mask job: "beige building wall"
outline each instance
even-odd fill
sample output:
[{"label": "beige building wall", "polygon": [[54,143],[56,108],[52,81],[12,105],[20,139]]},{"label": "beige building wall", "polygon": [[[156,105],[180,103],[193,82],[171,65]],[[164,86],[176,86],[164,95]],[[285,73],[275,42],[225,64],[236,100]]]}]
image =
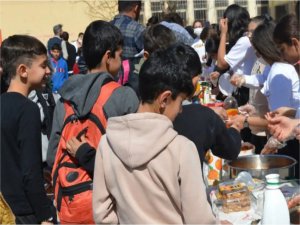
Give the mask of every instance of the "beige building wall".
[{"label": "beige building wall", "polygon": [[[112,18],[115,13],[117,13],[117,8],[114,9],[112,15],[103,15],[110,10],[102,10],[103,14],[99,14],[98,18],[90,15],[89,6],[82,1],[78,0],[47,0],[31,1],[25,0],[21,1],[11,0],[10,1],[0,0],[0,27],[2,34],[2,40],[11,35],[16,34],[28,34],[36,37],[46,44],[49,38],[53,36],[53,26],[59,23],[63,24],[63,30],[68,32],[70,36],[69,41],[76,40],[79,32],[83,32],[89,23],[95,19]],[[112,2],[115,0],[107,0],[107,2]],[[94,2],[90,0],[88,2],[92,4]],[[105,7],[105,1],[103,1],[103,7]]]}]

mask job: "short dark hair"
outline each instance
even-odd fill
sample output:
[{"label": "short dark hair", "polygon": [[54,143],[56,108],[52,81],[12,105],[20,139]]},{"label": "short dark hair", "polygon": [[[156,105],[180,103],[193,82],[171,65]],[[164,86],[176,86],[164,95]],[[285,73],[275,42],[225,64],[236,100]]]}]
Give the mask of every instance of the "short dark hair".
[{"label": "short dark hair", "polygon": [[275,26],[275,23],[270,21],[271,22],[265,22],[257,27],[254,31],[252,37],[252,41],[251,39],[252,44],[257,51],[264,59],[264,60],[268,60],[272,62],[279,62],[283,61],[279,50],[275,44],[273,40],[273,34]]},{"label": "short dark hair", "polygon": [[7,83],[9,83],[12,78],[16,75],[16,69],[20,64],[24,64],[30,66],[32,62],[32,60],[41,55],[47,55],[47,50],[43,43],[34,37],[26,35],[13,35],[4,40],[1,46],[1,66],[3,70],[2,76],[4,76]]},{"label": "short dark hair", "polygon": [[236,43],[238,39],[244,35],[244,34],[248,29],[248,25],[250,21],[250,16],[248,11],[244,8],[236,4],[231,4],[233,5],[228,6],[224,12],[223,17],[228,19],[228,24],[229,44],[230,48]]},{"label": "short dark hair", "polygon": [[270,15],[266,14],[262,15],[256,16],[250,19],[250,22],[253,22],[259,25],[265,22],[268,22],[273,20],[273,19]]},{"label": "short dark hair", "polygon": [[127,12],[131,10],[131,9],[137,5],[139,6],[140,9],[141,7],[142,2],[141,0],[137,1],[131,0],[133,1],[128,0],[130,1],[118,0],[118,11],[121,12]]},{"label": "short dark hair", "polygon": [[146,26],[148,27],[149,26],[154,25],[159,23],[159,19],[157,15],[156,17],[155,15],[151,17],[150,17],[147,22]]},{"label": "short dark hair", "polygon": [[55,35],[58,35],[62,30],[63,25],[62,24],[58,24],[53,27],[53,31]]},{"label": "short dark hair", "polygon": [[175,12],[170,12],[172,13],[165,14],[163,18],[163,21],[167,21],[165,22],[180,24],[178,25],[184,26],[184,22],[182,18],[179,14]]},{"label": "short dark hair", "polygon": [[219,43],[220,45],[220,40],[219,36],[215,35],[214,35],[210,37],[206,40],[205,45],[205,51],[209,54],[218,53]]},{"label": "short dark hair", "polygon": [[200,35],[200,38],[204,43],[205,41],[209,36],[210,28],[208,27],[204,27]]},{"label": "short dark hair", "polygon": [[56,43],[52,45],[51,50],[57,50],[61,51],[62,49],[60,44]]},{"label": "short dark hair", "polygon": [[61,35],[61,37],[64,41],[68,41],[69,39],[69,33],[64,31]]},{"label": "short dark hair", "polygon": [[118,48],[122,47],[123,41],[122,35],[119,29],[110,23],[102,20],[98,20],[89,24],[85,31],[83,38],[82,48],[83,52],[83,56],[86,62],[88,68],[91,69],[96,68],[101,62],[104,55],[106,51],[111,50],[111,56],[115,58],[115,53]]},{"label": "short dark hair", "polygon": [[277,24],[274,30],[273,37],[275,42],[278,44],[287,43],[285,44],[291,45],[292,43],[291,38],[295,38],[299,40],[300,42],[300,30],[299,26],[300,26],[298,18],[294,15],[292,13],[281,18],[280,20]]},{"label": "short dark hair", "polygon": [[195,38],[196,40],[197,36],[194,32],[194,28],[191,26],[186,26],[185,29],[194,40]]},{"label": "short dark hair", "polygon": [[160,24],[156,24],[147,28],[144,32],[143,39],[144,37],[144,50],[151,54],[156,50],[159,49],[165,49],[176,42],[176,38],[173,32],[168,28]]},{"label": "short dark hair", "polygon": [[154,52],[145,62],[142,66],[139,76],[139,92],[142,103],[152,103],[163,91],[170,90],[172,93],[172,99],[175,99],[180,93],[184,93],[188,96],[191,96],[194,92],[194,87],[192,82],[192,78],[198,75],[202,72],[200,59],[195,50],[189,46],[181,43],[174,44],[165,50],[159,50]]}]

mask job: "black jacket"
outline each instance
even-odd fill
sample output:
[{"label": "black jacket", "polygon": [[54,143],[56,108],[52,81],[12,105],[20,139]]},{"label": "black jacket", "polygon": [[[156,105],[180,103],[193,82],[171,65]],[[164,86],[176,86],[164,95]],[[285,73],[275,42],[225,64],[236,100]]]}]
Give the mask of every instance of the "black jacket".
[{"label": "black jacket", "polygon": [[191,104],[189,105],[184,105],[181,113],[177,117],[174,122],[174,129],[180,134],[186,137],[195,143],[196,147],[197,147],[201,162],[205,161],[204,160],[205,152],[209,149],[211,149],[213,154],[224,159],[231,160],[236,159],[240,151],[241,145],[241,140],[240,133],[236,129],[232,128],[226,128],[225,124],[222,120],[214,111],[207,107],[203,106],[199,104]]}]

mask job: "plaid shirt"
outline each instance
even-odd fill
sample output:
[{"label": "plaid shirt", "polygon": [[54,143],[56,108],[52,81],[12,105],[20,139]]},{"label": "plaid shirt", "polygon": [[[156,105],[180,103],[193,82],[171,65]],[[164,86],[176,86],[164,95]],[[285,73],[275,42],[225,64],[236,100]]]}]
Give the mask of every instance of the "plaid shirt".
[{"label": "plaid shirt", "polygon": [[122,34],[124,39],[123,52],[122,54],[124,59],[132,58],[137,54],[144,48],[143,41],[143,32],[145,28],[140,24],[139,23],[128,16],[119,14],[110,22],[118,28],[119,28]]}]

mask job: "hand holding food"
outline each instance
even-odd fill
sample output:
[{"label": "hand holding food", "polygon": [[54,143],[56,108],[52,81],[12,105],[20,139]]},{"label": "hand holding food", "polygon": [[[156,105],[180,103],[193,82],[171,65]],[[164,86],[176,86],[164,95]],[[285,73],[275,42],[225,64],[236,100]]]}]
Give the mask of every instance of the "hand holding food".
[{"label": "hand holding food", "polygon": [[230,79],[230,83],[235,86],[240,87],[245,84],[245,79],[243,75],[237,74],[233,74],[231,78]]}]

